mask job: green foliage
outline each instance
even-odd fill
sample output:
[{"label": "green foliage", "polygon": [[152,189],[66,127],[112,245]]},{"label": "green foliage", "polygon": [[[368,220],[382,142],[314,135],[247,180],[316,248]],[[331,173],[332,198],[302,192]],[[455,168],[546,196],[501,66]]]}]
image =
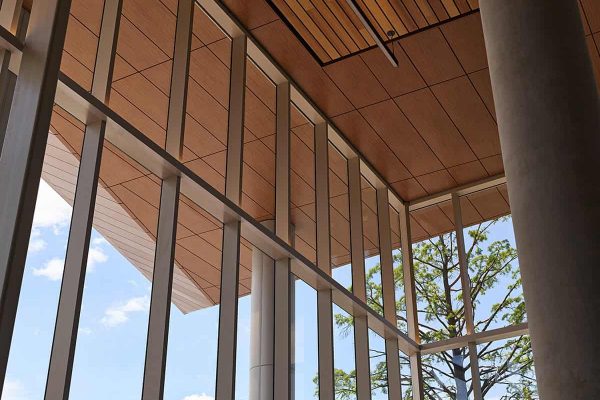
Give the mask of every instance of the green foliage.
[{"label": "green foliage", "polygon": [[[516,251],[507,240],[488,241],[490,229],[499,222],[508,221],[506,217],[477,225],[468,230],[469,245],[466,251],[470,278],[471,298],[474,309],[476,331],[484,331],[494,324],[513,325],[524,322],[526,318]],[[464,334],[466,327],[462,294],[460,270],[455,233],[451,232],[413,245],[413,260],[420,335],[423,342],[432,342],[452,338]],[[537,399],[530,340],[525,336],[504,341],[488,343],[478,347],[478,354],[483,396],[493,388],[504,387],[505,394],[501,400],[530,400]],[[470,368],[468,349],[455,349],[451,351],[424,356],[422,361],[424,386],[427,399],[457,399],[457,386],[466,380],[468,393],[472,392],[471,381],[465,377]],[[401,330],[406,331],[406,305],[404,293],[404,276],[400,252],[394,254],[394,277],[397,295],[396,305],[398,325]],[[366,271],[367,304],[378,312],[383,313],[382,286],[373,278],[381,273],[378,264]],[[336,400],[354,400],[356,387],[355,371],[335,370]],[[499,283],[509,280],[509,284],[496,303],[492,305],[490,315],[479,316],[478,307],[485,296],[498,287]],[[387,385],[386,365],[384,356],[372,373],[372,387],[385,389]],[[351,316],[335,314],[335,321],[342,335],[349,335],[353,321]],[[409,390],[402,394],[405,399],[410,399],[412,395]],[[403,384],[409,384],[410,376],[402,376]],[[401,356],[401,364],[408,366],[409,360]]]}]

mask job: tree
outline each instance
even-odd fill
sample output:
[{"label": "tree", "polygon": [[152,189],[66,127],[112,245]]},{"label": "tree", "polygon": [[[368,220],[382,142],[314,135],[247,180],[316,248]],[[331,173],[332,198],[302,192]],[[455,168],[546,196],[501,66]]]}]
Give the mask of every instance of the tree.
[{"label": "tree", "polygon": [[[509,221],[509,216],[476,225],[468,230],[467,255],[476,331],[483,331],[500,322],[504,325],[512,325],[524,322],[526,318],[516,251],[507,239],[488,242],[490,231],[497,223]],[[428,239],[413,246],[414,271],[421,340],[426,343],[457,337],[465,333],[465,318],[455,232]],[[518,399],[529,400],[537,399],[530,340],[526,335],[504,341],[492,342],[479,346],[480,375],[483,397],[493,389],[502,389],[505,393],[501,399],[506,400]],[[468,348],[458,348],[450,351],[423,356],[423,376],[426,398],[434,400],[449,399],[466,400],[473,390],[471,380],[468,376],[470,369]],[[396,308],[399,329],[406,331],[406,314],[401,253],[394,254],[394,277],[397,294]],[[374,310],[383,314],[382,287],[374,277],[380,274],[381,265],[375,264],[366,275],[367,302]],[[336,399],[347,400],[355,398],[355,371],[336,370]],[[385,354],[371,352],[371,357],[381,359],[371,377],[372,387],[385,389],[387,385]],[[351,316],[335,314],[335,320],[343,335],[347,335],[353,322]],[[488,314],[478,308],[484,302],[488,303],[491,295],[495,300]],[[409,359],[401,357],[402,369],[409,369]],[[412,395],[409,390],[403,393],[404,399],[411,399]],[[502,292],[497,285],[507,282],[506,289]],[[411,381],[409,376],[402,376],[403,383]]]}]

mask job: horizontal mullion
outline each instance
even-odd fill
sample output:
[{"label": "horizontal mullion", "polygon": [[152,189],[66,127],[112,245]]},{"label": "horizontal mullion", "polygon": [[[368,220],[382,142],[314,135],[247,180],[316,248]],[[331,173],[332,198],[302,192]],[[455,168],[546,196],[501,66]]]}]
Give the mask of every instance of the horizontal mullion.
[{"label": "horizontal mullion", "polygon": [[490,342],[528,334],[528,325],[526,322],[521,324],[495,329],[457,337],[449,339],[421,345],[422,354],[429,354],[441,352],[461,347],[467,347],[471,343],[481,344]]}]

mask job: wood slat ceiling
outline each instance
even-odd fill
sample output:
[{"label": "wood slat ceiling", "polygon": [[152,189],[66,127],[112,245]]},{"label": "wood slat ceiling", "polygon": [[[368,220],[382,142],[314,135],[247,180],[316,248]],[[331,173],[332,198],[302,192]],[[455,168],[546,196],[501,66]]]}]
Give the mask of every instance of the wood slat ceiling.
[{"label": "wood slat ceiling", "polygon": [[[326,65],[374,47],[377,43],[346,0],[269,0],[267,1],[321,65]],[[472,12],[478,9],[478,0],[352,0],[372,26],[381,40],[389,43],[399,38]]]}]

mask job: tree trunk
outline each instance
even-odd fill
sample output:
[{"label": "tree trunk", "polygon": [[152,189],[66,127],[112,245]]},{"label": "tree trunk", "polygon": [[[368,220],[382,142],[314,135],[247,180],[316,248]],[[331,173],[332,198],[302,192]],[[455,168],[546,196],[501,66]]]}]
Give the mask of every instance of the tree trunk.
[{"label": "tree trunk", "polygon": [[456,400],[468,400],[468,393],[466,379],[465,375],[464,360],[464,355],[460,349],[453,349],[452,352],[453,357],[452,358],[454,369],[453,374],[455,379],[456,391]]}]

